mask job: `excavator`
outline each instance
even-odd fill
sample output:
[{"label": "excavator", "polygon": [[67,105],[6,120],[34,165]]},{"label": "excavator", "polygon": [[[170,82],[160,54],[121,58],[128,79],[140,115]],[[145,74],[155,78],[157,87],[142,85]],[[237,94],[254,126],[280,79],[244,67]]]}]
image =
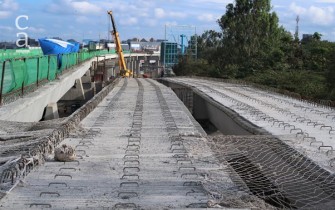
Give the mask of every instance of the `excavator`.
[{"label": "excavator", "polygon": [[118,31],[117,32],[115,21],[111,10],[107,12],[110,16],[111,20],[113,29],[112,33],[116,47],[116,51],[118,55],[118,60],[120,72],[120,76],[124,77],[128,77],[132,76],[132,71],[128,69],[127,68],[124,57],[123,51],[121,46],[121,42]]}]

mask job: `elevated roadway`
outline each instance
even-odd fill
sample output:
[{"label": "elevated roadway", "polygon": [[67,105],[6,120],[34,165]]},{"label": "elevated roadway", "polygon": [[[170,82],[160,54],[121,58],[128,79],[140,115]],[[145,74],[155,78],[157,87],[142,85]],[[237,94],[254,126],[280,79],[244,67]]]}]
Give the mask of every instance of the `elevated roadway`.
[{"label": "elevated roadway", "polygon": [[14,189],[0,201],[0,208],[7,209],[42,209],[46,208],[57,209],[174,209],[215,207],[223,196],[230,196],[235,195],[235,201],[240,200],[239,209],[250,209],[247,203],[242,202],[238,195],[240,193],[230,177],[228,164],[218,161],[206,143],[206,134],[199,124],[195,121],[187,109],[170,89],[154,81],[145,79],[123,79],[98,106],[93,112],[80,123],[81,129],[62,142],[76,148],[77,161],[64,163],[47,160],[45,164],[34,171],[25,179],[21,186]]},{"label": "elevated roadway", "polygon": [[[46,162],[31,173],[5,196],[0,201],[0,209],[27,209],[152,209],[217,208],[262,209],[333,209],[335,202],[335,186],[333,142],[334,133],[333,124],[335,117],[334,110],[329,107],[319,106],[247,85],[195,78],[166,78],[162,81],[166,86],[150,79],[132,79],[121,80],[97,106],[63,142],[76,148],[77,157],[76,161],[63,163],[54,161],[51,155],[46,158]],[[36,134],[36,130],[44,128],[50,130],[54,124],[35,124],[34,129],[28,128],[20,136],[28,139],[30,143],[36,141],[28,135]],[[208,136],[197,121],[208,120],[220,130]],[[19,140],[10,136],[0,143],[10,149],[21,148]],[[1,174],[1,178],[7,186],[11,186],[11,177],[14,173],[8,171]],[[49,143],[54,141],[51,136],[46,139]],[[81,108],[75,115],[84,111],[85,107]],[[9,156],[8,151],[0,153]]]},{"label": "elevated roadway", "polygon": [[[274,135],[321,165],[328,170],[334,172],[335,170],[335,140],[335,112],[334,108],[314,104],[299,100],[283,95],[266,90],[262,90],[248,85],[228,83],[208,79],[192,78],[163,79],[169,82],[168,86],[180,85],[192,89],[204,98],[206,102],[211,102],[210,104],[206,103],[201,109],[207,111],[207,116],[223,133],[231,135],[262,134],[269,134]],[[213,106],[215,103],[220,105],[225,113],[226,121],[219,113],[218,106]],[[237,130],[236,125],[229,131],[232,123],[238,124],[243,129]],[[196,118],[199,113],[194,113]],[[234,118],[233,122],[227,121]]]},{"label": "elevated roadway", "polygon": [[[93,61],[97,61],[97,58],[93,58],[71,68],[66,74],[60,75],[58,79],[48,83],[32,93],[26,95],[11,103],[4,105],[0,107],[0,120],[8,121],[29,122],[37,122],[41,120],[46,107],[49,105],[52,106],[56,104],[74,85],[76,80],[81,79],[89,69]],[[125,55],[125,57],[145,57],[151,55],[143,54],[135,54]],[[104,59],[116,58],[117,54],[112,54],[110,55],[106,55]],[[99,57],[100,62],[104,57]]]}]

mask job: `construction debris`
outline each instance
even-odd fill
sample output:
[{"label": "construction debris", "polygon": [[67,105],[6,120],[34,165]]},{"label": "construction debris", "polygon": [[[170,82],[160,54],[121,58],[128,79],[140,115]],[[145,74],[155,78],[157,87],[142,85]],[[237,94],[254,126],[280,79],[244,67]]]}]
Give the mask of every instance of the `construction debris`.
[{"label": "construction debris", "polygon": [[71,146],[64,144],[60,147],[56,148],[54,154],[54,158],[56,161],[69,162],[75,160],[76,156],[75,151]]}]

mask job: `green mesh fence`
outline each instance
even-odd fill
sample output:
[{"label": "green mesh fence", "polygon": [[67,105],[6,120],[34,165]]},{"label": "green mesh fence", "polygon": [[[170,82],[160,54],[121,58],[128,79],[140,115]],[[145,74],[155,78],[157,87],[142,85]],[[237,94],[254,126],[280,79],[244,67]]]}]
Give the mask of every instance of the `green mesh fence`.
[{"label": "green mesh fence", "polygon": [[47,70],[49,70],[48,79],[52,81],[53,80],[56,78],[57,68],[58,70],[57,63],[57,56],[53,55],[55,56],[50,56],[49,59],[49,67],[48,65],[49,69]]},{"label": "green mesh fence", "polygon": [[48,78],[48,59],[49,61],[48,57],[42,57],[40,58],[39,59],[39,69],[38,80],[43,80]]},{"label": "green mesh fence", "polygon": [[[2,92],[5,93],[7,93],[11,91],[15,87],[15,83],[12,81],[15,81],[14,73],[13,72],[11,66],[9,62],[6,62],[5,64],[4,75],[4,79],[3,84],[0,84],[3,88]],[[3,73],[1,70],[1,75],[2,77]]]},{"label": "green mesh fence", "polygon": [[21,87],[32,85],[38,81],[47,79],[51,81],[55,79],[57,75],[62,73],[66,69],[76,65],[80,62],[85,61],[96,56],[110,54],[112,53],[105,50],[96,51],[88,52],[84,52],[58,55],[41,56],[41,51],[39,50],[20,51],[6,50],[0,50],[0,79],[1,79],[3,73],[2,68],[3,62],[5,62],[4,80],[2,85],[0,80],[0,86],[1,84],[3,89],[1,94],[6,94],[11,92],[23,88]]},{"label": "green mesh fence", "polygon": [[17,49],[15,50],[11,49],[3,50],[5,49],[0,49],[0,61],[4,61],[5,60],[18,58],[27,57],[32,57],[44,55],[43,54],[41,49]]},{"label": "green mesh fence", "polygon": [[12,71],[14,76],[14,80],[12,82],[14,83],[14,87],[13,90],[21,89],[22,87],[23,86],[27,84],[26,82],[27,78],[27,74],[25,62],[24,60],[13,60],[10,62],[11,70]]},{"label": "green mesh fence", "polygon": [[25,70],[26,76],[24,85],[30,85],[34,83],[36,83],[37,79],[38,67],[38,59],[36,58],[30,58],[32,59],[27,59],[25,63],[26,64],[26,68]]}]

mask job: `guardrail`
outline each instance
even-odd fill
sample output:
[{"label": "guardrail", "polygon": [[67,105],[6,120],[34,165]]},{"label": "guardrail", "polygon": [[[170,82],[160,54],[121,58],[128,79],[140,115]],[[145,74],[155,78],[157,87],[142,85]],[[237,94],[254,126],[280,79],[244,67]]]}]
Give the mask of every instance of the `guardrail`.
[{"label": "guardrail", "polygon": [[31,92],[41,85],[54,80],[67,69],[91,58],[101,55],[110,54],[107,50],[102,50],[100,51],[96,51],[75,53],[55,55],[37,56],[22,58],[16,58],[0,61],[0,106],[12,101],[28,92]]}]

